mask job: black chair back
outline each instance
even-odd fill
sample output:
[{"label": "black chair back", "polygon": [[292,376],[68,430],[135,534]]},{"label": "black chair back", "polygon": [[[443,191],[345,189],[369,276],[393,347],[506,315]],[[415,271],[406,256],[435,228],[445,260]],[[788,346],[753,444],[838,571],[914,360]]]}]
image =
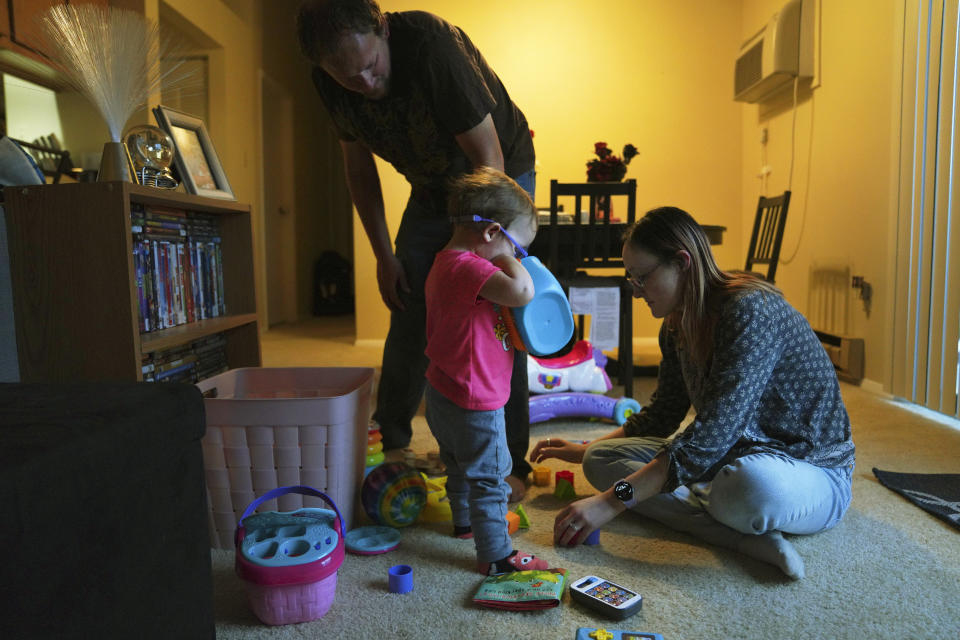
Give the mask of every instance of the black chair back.
[{"label": "black chair back", "polygon": [[791,191],[787,190],[782,195],[769,198],[760,195],[746,262],[745,270],[749,272],[755,272],[754,265],[767,265],[766,273],[758,273],[769,282],[774,283],[780,254],[788,209],[790,201]]},{"label": "black chair back", "polygon": [[[558,276],[571,277],[578,269],[591,268],[622,268],[621,250],[622,246],[621,237],[626,227],[634,222],[636,217],[636,180],[631,179],[621,182],[562,183],[551,179],[550,219],[547,235],[549,249],[547,266]],[[622,201],[618,196],[626,196],[626,212],[614,211],[624,219],[615,222],[612,215],[614,199]],[[560,198],[573,201],[572,213],[565,216],[560,215]],[[561,230],[560,225],[572,224],[572,229]]]}]

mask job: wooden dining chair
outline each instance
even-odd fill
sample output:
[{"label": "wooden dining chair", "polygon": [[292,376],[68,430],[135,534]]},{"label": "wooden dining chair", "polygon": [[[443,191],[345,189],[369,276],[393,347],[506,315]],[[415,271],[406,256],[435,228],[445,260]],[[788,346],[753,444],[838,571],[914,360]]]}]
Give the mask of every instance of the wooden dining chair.
[{"label": "wooden dining chair", "polygon": [[[792,191],[788,190],[781,195],[769,198],[760,195],[755,218],[751,238],[746,260],[745,271],[755,273],[769,282],[774,283],[779,259],[789,204]],[[766,265],[766,273],[756,271],[755,265]]]},{"label": "wooden dining chair", "polygon": [[[621,256],[623,231],[636,219],[636,180],[631,179],[621,182],[562,183],[556,180],[550,180],[550,223],[540,230],[547,244],[546,263],[566,291],[571,287],[594,288],[618,288],[620,292],[620,306],[617,378],[623,387],[626,398],[633,395],[633,351],[632,288],[626,280]],[[581,314],[578,318],[578,336],[583,339],[584,319]],[[607,269],[612,273],[603,275],[588,273],[586,269]],[[572,205],[565,208],[568,213],[561,215],[561,199],[568,203],[572,200]]]}]

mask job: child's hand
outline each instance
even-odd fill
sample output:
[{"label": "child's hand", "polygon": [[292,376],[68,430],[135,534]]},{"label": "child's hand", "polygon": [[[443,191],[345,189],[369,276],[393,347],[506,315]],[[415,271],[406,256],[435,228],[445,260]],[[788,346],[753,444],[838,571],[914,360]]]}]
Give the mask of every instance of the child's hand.
[{"label": "child's hand", "polygon": [[493,303],[509,307],[515,307],[524,306],[532,300],[534,295],[534,287],[532,279],[529,273],[523,265],[510,254],[500,254],[491,259],[492,263],[502,270],[493,274],[480,289],[480,295]]}]

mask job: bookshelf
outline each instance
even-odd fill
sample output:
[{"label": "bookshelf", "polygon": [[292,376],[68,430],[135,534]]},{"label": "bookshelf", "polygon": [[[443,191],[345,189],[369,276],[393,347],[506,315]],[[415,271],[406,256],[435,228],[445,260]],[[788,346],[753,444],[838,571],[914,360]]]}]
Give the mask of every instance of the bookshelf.
[{"label": "bookshelf", "polygon": [[[141,359],[148,354],[174,348],[220,333],[226,338],[225,351],[228,368],[260,366],[260,347],[255,295],[250,205],[151,188],[127,182],[105,182],[7,187],[4,191],[20,375],[23,382],[51,382],[89,380],[143,380]],[[223,274],[223,295],[227,315],[209,318],[142,334],[139,328],[140,307],[133,253],[131,203],[216,215],[219,224]]]}]

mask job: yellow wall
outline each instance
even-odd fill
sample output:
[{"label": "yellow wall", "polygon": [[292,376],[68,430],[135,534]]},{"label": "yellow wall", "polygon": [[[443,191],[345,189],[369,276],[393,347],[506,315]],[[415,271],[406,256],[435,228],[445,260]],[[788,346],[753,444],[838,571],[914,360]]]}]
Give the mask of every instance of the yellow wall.
[{"label": "yellow wall", "polygon": [[[812,268],[848,268],[851,274],[864,276],[874,289],[870,314],[849,285],[841,302],[849,308],[845,322],[847,334],[866,339],[866,377],[873,386],[889,385],[892,331],[894,242],[899,114],[900,37],[898,29],[904,4],[895,0],[824,0],[821,6],[820,86],[802,93],[797,109],[792,198],[777,281],[792,304],[816,321],[816,290],[809,275]],[[767,162],[772,168],[766,194],[773,195],[787,189],[791,150],[792,96],[789,92],[769,105],[742,105],[742,192],[745,205],[756,202],[761,184],[756,177],[761,165],[760,129],[768,127]],[[748,39],[783,5],[783,0],[744,0],[741,39]],[[749,206],[744,206],[744,230],[749,234]]]},{"label": "yellow wall", "polygon": [[[732,62],[739,45],[741,20],[738,2],[668,2],[613,0],[601,4],[560,0],[464,2],[382,0],[383,11],[418,9],[430,11],[463,28],[482,52],[529,120],[538,156],[537,205],[549,204],[549,179],[585,180],[585,162],[592,157],[593,143],[601,139],[617,150],[630,141],[641,151],[628,168],[627,176],[638,180],[638,211],[666,204],[684,207],[703,223],[726,225],[730,231],[715,252],[724,267],[741,263],[741,109],[732,99]],[[354,248],[357,297],[357,340],[383,341],[388,327],[388,315],[376,288],[375,263],[358,219],[354,215]],[[395,233],[409,190],[403,178],[383,162],[379,164],[391,231]],[[660,322],[653,321],[646,306],[635,302],[636,335],[654,337]]]}]

